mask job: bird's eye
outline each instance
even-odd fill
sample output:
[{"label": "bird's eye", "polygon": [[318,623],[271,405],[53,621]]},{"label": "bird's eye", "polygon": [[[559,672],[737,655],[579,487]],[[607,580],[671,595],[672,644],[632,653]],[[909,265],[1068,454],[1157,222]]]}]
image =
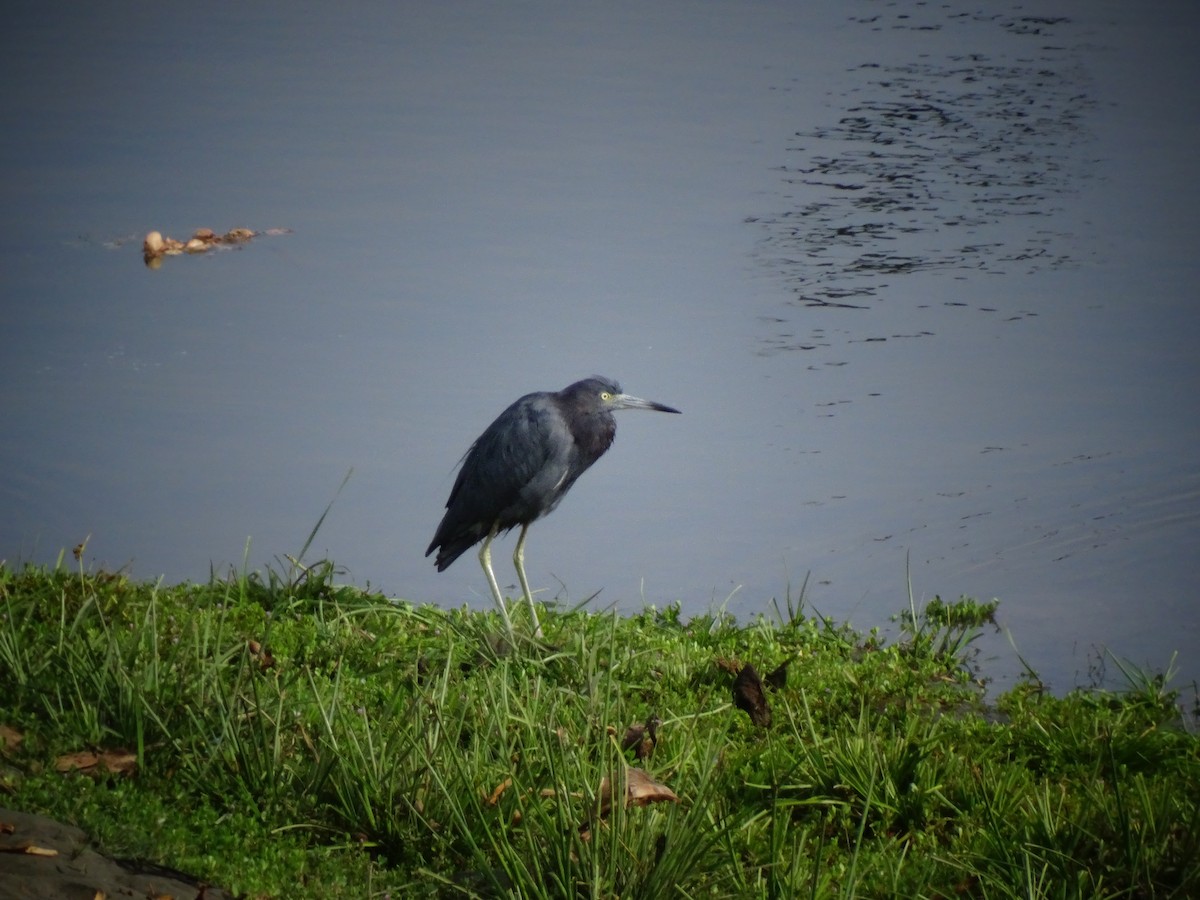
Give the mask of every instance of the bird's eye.
[{"label": "bird's eye", "polygon": [[606,402],[611,400],[611,395],[608,391],[603,391],[600,396],[602,400]]}]

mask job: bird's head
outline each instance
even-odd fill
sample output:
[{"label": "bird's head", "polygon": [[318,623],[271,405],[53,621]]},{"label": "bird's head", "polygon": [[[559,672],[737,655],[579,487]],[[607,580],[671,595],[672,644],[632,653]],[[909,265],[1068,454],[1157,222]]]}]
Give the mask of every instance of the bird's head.
[{"label": "bird's head", "polygon": [[647,400],[623,393],[618,383],[611,379],[600,376],[592,376],[569,386],[559,393],[581,407],[597,413],[612,412],[623,409],[643,409],[678,414],[681,410],[653,401]]}]

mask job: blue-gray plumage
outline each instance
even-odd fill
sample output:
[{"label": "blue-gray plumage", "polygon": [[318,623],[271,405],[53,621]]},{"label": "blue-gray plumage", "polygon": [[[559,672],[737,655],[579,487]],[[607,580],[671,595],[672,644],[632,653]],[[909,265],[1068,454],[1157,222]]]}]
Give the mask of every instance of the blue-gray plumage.
[{"label": "blue-gray plumage", "polygon": [[479,556],[495,599],[511,631],[511,624],[490,563],[490,545],[496,534],[521,526],[513,562],[533,616],[535,634],[539,632],[536,611],[523,566],[524,541],[529,524],[554,510],[571,486],[612,444],[617,426],[612,412],[622,409],[647,409],[678,414],[675,408],[623,394],[617,382],[596,375],[557,391],[526,394],[507,408],[480,436],[466,453],[446,504],[446,512],[425,555],[436,552],[437,571],[443,571],[474,544],[484,541]]}]

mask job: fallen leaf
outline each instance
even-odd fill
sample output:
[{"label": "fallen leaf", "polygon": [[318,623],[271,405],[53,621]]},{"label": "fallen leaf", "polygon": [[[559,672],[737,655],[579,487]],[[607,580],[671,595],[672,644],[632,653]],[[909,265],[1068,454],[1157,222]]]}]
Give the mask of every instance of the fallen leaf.
[{"label": "fallen leaf", "polygon": [[657,741],[657,730],[662,720],[656,715],[651,715],[644,723],[631,726],[627,729],[622,741],[622,750],[633,750],[636,759],[641,760],[648,758],[655,748]]},{"label": "fallen leaf", "polygon": [[760,677],[752,665],[746,664],[738,674],[733,683],[733,699],[736,706],[746,712],[755,726],[768,727],[771,722],[771,716]]},{"label": "fallen leaf", "polygon": [[626,768],[626,806],[644,806],[656,802],[679,802],[679,798],[670,788],[654,779],[643,770],[635,767]]},{"label": "fallen leaf", "polygon": [[55,762],[55,770],[65,773],[76,770],[89,775],[109,774],[130,775],[137,769],[137,754],[127,751],[121,750],[105,751],[98,754],[90,751],[80,751],[58,757]]},{"label": "fallen leaf", "polygon": [[[670,788],[654,779],[643,770],[636,767],[624,766],[624,807],[645,806],[655,802],[679,802],[679,798]],[[613,792],[611,779],[606,775],[601,780],[598,793],[599,803],[599,818],[603,819],[611,812],[613,803]],[[591,819],[580,825],[581,836],[586,840],[590,839]]]},{"label": "fallen leaf", "polygon": [[105,751],[101,756],[101,765],[109,772],[115,774],[131,774],[136,770],[137,762],[137,753],[125,751]]},{"label": "fallen leaf", "polygon": [[260,668],[264,670],[272,668],[276,663],[276,661],[272,654],[257,641],[252,639],[247,642],[247,647],[251,656],[255,657],[259,662]]},{"label": "fallen leaf", "polygon": [[0,852],[34,856],[49,857],[53,857],[58,855],[58,850],[53,848],[43,847],[35,844],[31,841],[23,841],[14,845],[0,845]]},{"label": "fallen leaf", "polygon": [[512,786],[513,782],[511,778],[506,778],[500,785],[496,787],[487,800],[488,805],[494,806],[498,803],[500,798],[507,789]]},{"label": "fallen leaf", "polygon": [[780,690],[786,686],[790,660],[786,660],[768,674],[763,679],[768,687],[776,690]]},{"label": "fallen leaf", "polygon": [[0,745],[5,750],[15,750],[19,747],[23,740],[23,734],[6,725],[0,725]]},{"label": "fallen leaf", "polygon": [[66,754],[56,758],[55,767],[58,772],[66,772],[74,769],[87,770],[95,766],[98,759],[96,754],[86,751],[82,751],[71,754]]}]

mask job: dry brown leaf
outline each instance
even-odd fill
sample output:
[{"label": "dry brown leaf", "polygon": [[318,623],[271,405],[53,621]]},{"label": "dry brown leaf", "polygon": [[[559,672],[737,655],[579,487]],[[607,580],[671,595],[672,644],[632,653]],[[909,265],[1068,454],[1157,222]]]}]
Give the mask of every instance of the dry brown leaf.
[{"label": "dry brown leaf", "polygon": [[32,841],[23,841],[14,845],[0,845],[0,852],[34,856],[49,857],[53,857],[58,855],[58,850],[34,844]]},{"label": "dry brown leaf", "polygon": [[752,665],[746,664],[734,680],[732,692],[735,705],[747,713],[754,725],[765,728],[771,724],[771,715],[760,676]]},{"label": "dry brown leaf", "polygon": [[66,772],[76,769],[83,771],[93,768],[98,760],[97,755],[88,751],[80,751],[75,753],[62,755],[55,760],[55,769],[60,772]]},{"label": "dry brown leaf", "polygon": [[137,754],[129,751],[105,751],[101,756],[101,765],[109,772],[113,774],[133,774],[137,766]]},{"label": "dry brown leaf", "polygon": [[495,788],[486,801],[491,806],[495,806],[498,802],[500,798],[507,789],[512,786],[513,782],[511,778],[506,778],[500,785]]},{"label": "dry brown leaf", "polygon": [[769,687],[775,690],[780,690],[786,687],[790,660],[786,660],[764,677],[763,681]]},{"label": "dry brown leaf", "polygon": [[[679,802],[678,796],[666,786],[654,779],[640,768],[626,766],[624,770],[625,788],[625,806],[645,806],[654,802]],[[599,802],[599,818],[606,818],[611,811],[613,802],[612,780],[606,775],[601,780],[598,792]],[[587,840],[590,832],[590,822],[585,822],[580,828],[581,833]]]},{"label": "dry brown leaf", "polygon": [[655,748],[657,741],[657,730],[661,723],[661,719],[656,715],[652,714],[644,723],[631,726],[627,729],[622,741],[622,751],[633,750],[636,759],[643,760],[649,757]]},{"label": "dry brown leaf", "polygon": [[58,757],[55,762],[56,770],[64,773],[76,770],[89,775],[107,774],[130,775],[137,769],[137,754],[127,751],[121,750],[105,751],[98,754],[90,751],[80,751]]},{"label": "dry brown leaf", "polygon": [[262,646],[258,641],[252,639],[247,642],[247,647],[251,655],[257,659],[262,670],[266,670],[275,666],[276,661],[270,651]]},{"label": "dry brown leaf", "polygon": [[714,662],[718,668],[731,674],[737,674],[742,666],[739,660],[735,658],[717,657]]},{"label": "dry brown leaf", "polygon": [[679,798],[670,788],[650,777],[644,770],[634,767],[628,767],[626,771],[626,804],[632,806],[644,806],[654,802],[679,802]]},{"label": "dry brown leaf", "polygon": [[6,725],[0,725],[0,745],[5,750],[16,750],[20,745],[23,740],[23,734]]}]

